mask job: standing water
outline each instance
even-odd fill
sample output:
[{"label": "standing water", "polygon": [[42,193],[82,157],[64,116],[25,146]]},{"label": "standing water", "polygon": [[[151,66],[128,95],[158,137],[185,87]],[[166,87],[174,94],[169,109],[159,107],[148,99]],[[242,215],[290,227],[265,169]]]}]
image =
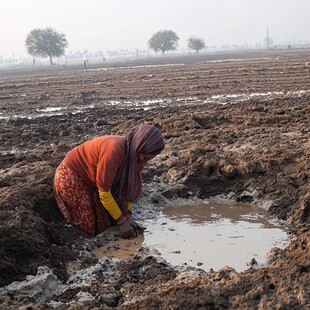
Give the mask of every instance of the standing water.
[{"label": "standing water", "polygon": [[250,263],[255,261],[261,266],[266,263],[266,254],[272,247],[284,248],[287,244],[286,240],[287,236],[285,232],[276,221],[271,221],[267,216],[265,211],[261,208],[246,204],[234,204],[210,202],[206,204],[182,205],[171,205],[160,208],[158,212],[158,217],[142,221],[145,227],[144,238],[140,235],[137,239],[116,241],[117,246],[109,244],[107,248],[97,251],[97,256],[109,255],[127,259],[133,256],[141,246],[155,248],[167,262],[173,265],[187,265],[201,268],[207,271],[211,269],[217,270],[227,265],[239,272],[248,268]]}]

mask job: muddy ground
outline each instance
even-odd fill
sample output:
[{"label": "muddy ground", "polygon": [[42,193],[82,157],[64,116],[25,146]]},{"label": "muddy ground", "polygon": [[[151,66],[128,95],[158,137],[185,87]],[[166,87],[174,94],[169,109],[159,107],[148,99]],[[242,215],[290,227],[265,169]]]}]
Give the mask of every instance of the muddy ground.
[{"label": "muddy ground", "polygon": [[[0,199],[0,299],[2,309],[150,309],[306,309],[310,304],[309,287],[310,240],[309,231],[310,195],[309,175],[310,167],[310,50],[290,50],[183,57],[168,57],[120,63],[106,63],[101,67],[90,64],[87,70],[76,67],[63,67],[5,70],[0,71],[0,152],[1,156]],[[94,248],[120,236],[115,231],[93,238],[84,235],[64,224],[53,197],[52,182],[55,169],[67,152],[74,146],[97,135],[126,133],[127,129],[142,122],[149,122],[160,127],[165,137],[166,149],[146,169],[143,174],[145,185],[144,199],[155,204],[166,198],[207,198],[219,195],[241,202],[253,202],[268,208],[269,213],[285,221],[290,235],[290,245],[284,250],[275,249],[268,266],[239,273],[228,267],[212,272],[191,268],[187,270],[176,269],[157,259],[144,249],[132,260],[117,261],[107,258],[99,262],[91,253]],[[53,286],[68,285],[56,294],[32,296],[25,294],[21,297],[16,290],[3,290],[13,281],[24,281],[37,273],[39,265],[48,267],[48,273],[53,275]],[[87,284],[77,285],[67,267],[68,262],[75,262],[80,270],[87,270],[92,275]],[[137,217],[144,218],[143,202],[135,206]]]}]

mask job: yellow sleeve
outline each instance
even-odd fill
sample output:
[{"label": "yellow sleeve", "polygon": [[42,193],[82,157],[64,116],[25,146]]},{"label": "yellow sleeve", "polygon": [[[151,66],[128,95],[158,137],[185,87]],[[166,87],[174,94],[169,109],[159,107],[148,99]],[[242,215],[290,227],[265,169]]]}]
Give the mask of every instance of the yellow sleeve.
[{"label": "yellow sleeve", "polygon": [[110,191],[108,192],[106,192],[100,189],[98,189],[100,200],[102,204],[107,211],[112,217],[115,220],[121,219],[119,218],[122,217],[122,213],[119,207],[113,197]]},{"label": "yellow sleeve", "polygon": [[128,201],[127,208],[128,213],[131,214],[132,210],[132,202]]}]

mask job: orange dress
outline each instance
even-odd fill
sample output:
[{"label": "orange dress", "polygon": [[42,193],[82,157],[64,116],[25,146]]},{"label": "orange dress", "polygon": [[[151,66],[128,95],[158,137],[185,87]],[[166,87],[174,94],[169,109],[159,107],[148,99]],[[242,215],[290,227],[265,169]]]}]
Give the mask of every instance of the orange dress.
[{"label": "orange dress", "polygon": [[56,200],[59,207],[65,218],[66,222],[87,233],[93,235],[100,233],[114,223],[113,219],[105,209],[102,204],[99,198],[98,189],[108,192],[110,191],[115,177],[124,160],[125,152],[125,137],[121,136],[101,136],[77,146],[68,153],[63,161],[56,170],[54,181],[54,191]]},{"label": "orange dress", "polygon": [[67,154],[64,160],[65,165],[73,171],[80,175],[87,184],[92,187],[101,189],[107,192],[107,191],[111,190],[112,184],[118,170],[123,162],[125,154],[125,137],[121,136],[114,136],[102,136],[86,142],[76,147]]}]

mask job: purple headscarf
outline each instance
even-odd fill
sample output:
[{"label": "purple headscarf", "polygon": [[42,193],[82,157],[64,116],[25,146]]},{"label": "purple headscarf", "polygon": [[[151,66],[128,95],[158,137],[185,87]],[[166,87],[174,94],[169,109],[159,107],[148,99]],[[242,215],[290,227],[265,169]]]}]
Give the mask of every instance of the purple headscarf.
[{"label": "purple headscarf", "polygon": [[118,172],[112,187],[112,193],[122,211],[126,214],[127,206],[127,201],[135,201],[141,197],[142,191],[142,183],[140,171],[138,164],[138,157],[139,153],[159,154],[164,149],[164,139],[159,129],[152,125],[146,124],[142,124],[131,129],[127,134],[125,138],[126,148],[124,163]]}]

